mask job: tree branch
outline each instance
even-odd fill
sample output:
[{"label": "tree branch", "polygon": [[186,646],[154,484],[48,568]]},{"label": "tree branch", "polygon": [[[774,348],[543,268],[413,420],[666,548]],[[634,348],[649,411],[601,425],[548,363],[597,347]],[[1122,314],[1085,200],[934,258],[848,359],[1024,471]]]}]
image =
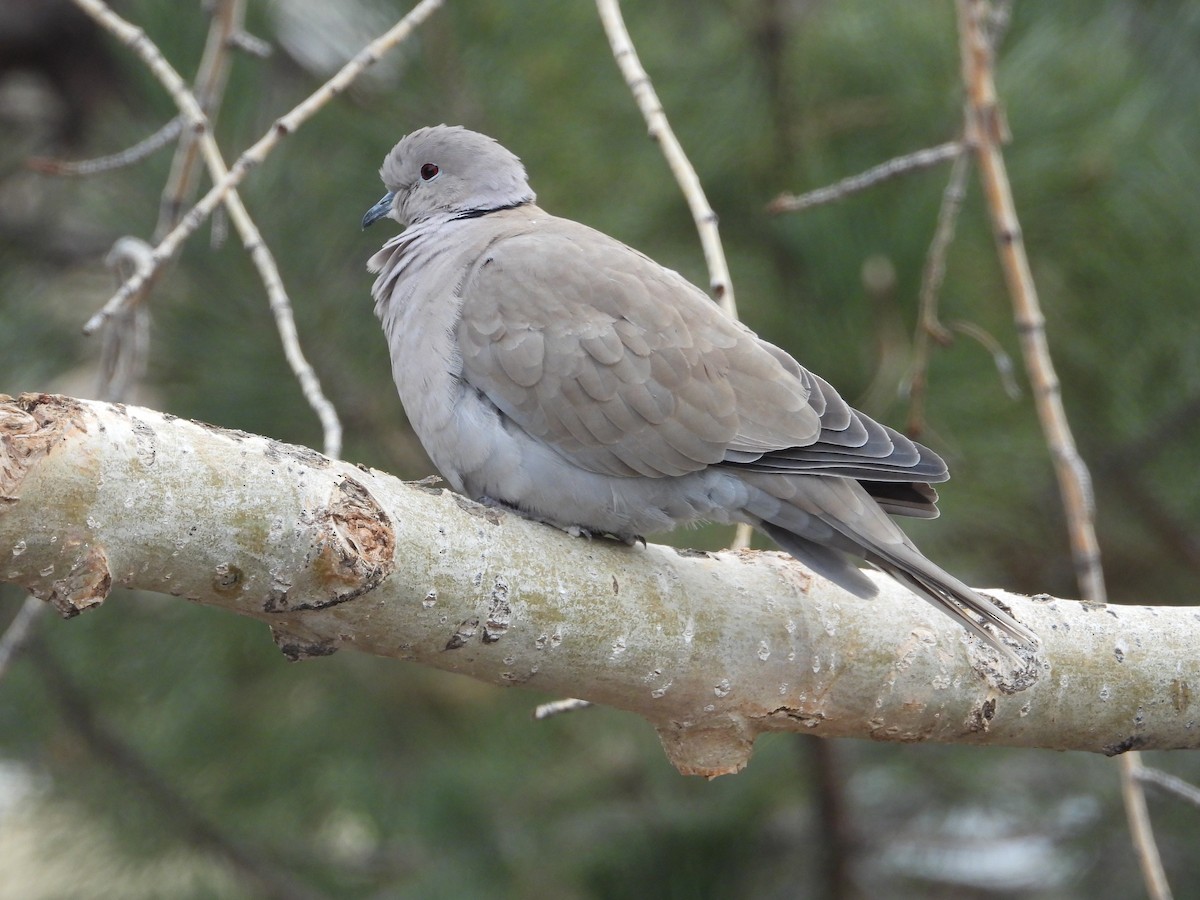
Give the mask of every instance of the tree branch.
[{"label": "tree branch", "polygon": [[[648,74],[643,67],[624,22],[619,0],[597,0],[598,15],[607,35],[614,58],[646,122],[649,136],[657,142],[693,216],[709,275],[710,289],[714,298],[723,311],[734,319],[739,319],[732,281],[719,231],[717,215],[710,205],[698,175],[673,130]],[[752,527],[743,523],[738,525],[730,545],[731,549],[745,549],[751,545]]]},{"label": "tree branch", "polygon": [[297,660],[349,648],[454,671],[497,685],[523,685],[637,712],[655,727],[673,764],[685,773],[713,775],[736,771],[746,764],[757,735],[780,730],[904,742],[930,741],[1097,751],[1200,747],[1190,691],[1200,680],[1200,610],[1183,608],[1107,607],[988,591],[1042,637],[1043,651],[1020,672],[1004,671],[992,649],[882,575],[880,596],[869,603],[854,598],[781,554],[744,551],[709,554],[574,539],[552,528],[479,506],[447,491],[408,483],[269,439],[192,423],[150,410],[44,395],[0,399],[0,580],[17,583],[70,616],[102,602],[113,586],[159,591],[267,621],[284,655]]},{"label": "tree branch", "polygon": [[[228,0],[217,9],[202,65],[201,100],[193,93],[144,31],[121,18],[101,0],[74,0],[79,7],[137,54],[171,95],[191,129],[181,144],[163,200],[155,238],[158,242],[145,265],[130,275],[112,298],[84,326],[85,333],[91,333],[116,314],[137,306],[161,273],[163,265],[174,255],[175,249],[165,250],[172,238],[186,239],[220,203],[224,204],[265,287],[285,355],[304,396],[322,425],[325,451],[332,456],[341,455],[342,427],[334,406],[324,394],[316,374],[301,350],[290,301],[273,255],[238,195],[234,175],[249,153],[240,158],[232,171],[228,169],[212,134],[205,104],[215,111],[228,63],[228,36],[241,30],[242,3]],[[213,201],[205,216],[196,217],[196,208],[181,219],[178,206],[191,191],[197,151],[204,160],[215,186],[204,199]],[[105,355],[112,358],[120,350],[120,338]]]},{"label": "tree branch", "polygon": [[1094,524],[1094,504],[1089,473],[1077,450],[1062,400],[1060,383],[1053,366],[1041,308],[1019,224],[1001,146],[1007,139],[1007,125],[996,92],[993,67],[994,51],[983,29],[988,19],[988,6],[984,0],[956,0],[962,74],[966,92],[964,141],[974,149],[1004,277],[1011,296],[1017,328],[1037,410],[1051,455],[1067,522],[1076,574],[1084,601],[1102,605],[1107,599]]},{"label": "tree branch", "polygon": [[845,178],[834,184],[813,190],[801,195],[783,192],[767,205],[766,212],[772,215],[802,211],[817,206],[840,201],[854,194],[873,188],[883,182],[903,175],[921,171],[962,157],[965,149],[961,141],[951,141],[892,159],[856,175]]},{"label": "tree branch", "polygon": [[[1014,203],[1001,145],[1008,140],[1007,125],[994,83],[995,49],[1008,23],[1006,3],[994,10],[986,0],[956,0],[962,75],[966,95],[964,140],[975,149],[985,198],[992,221],[998,255],[1013,304],[1015,320],[1041,426],[1052,459],[1067,524],[1077,579],[1084,602],[1099,605],[1106,603],[1106,588],[1094,523],[1095,507],[1090,473],[1077,449],[1062,399],[1061,388],[1051,356],[1042,312]],[[1170,900],[1171,893],[1152,831],[1141,782],[1135,776],[1142,763],[1135,752],[1121,762],[1122,792],[1132,837],[1147,889],[1153,900]]]},{"label": "tree branch", "polygon": [[641,63],[623,20],[619,0],[597,0],[598,13],[611,47],[614,58],[646,122],[650,137],[658,143],[669,167],[685,197],[697,228],[710,278],[710,289],[719,306],[734,319],[738,317],[732,282],[719,232],[717,216],[709,203],[697,174],[671,127],[651,80]]}]

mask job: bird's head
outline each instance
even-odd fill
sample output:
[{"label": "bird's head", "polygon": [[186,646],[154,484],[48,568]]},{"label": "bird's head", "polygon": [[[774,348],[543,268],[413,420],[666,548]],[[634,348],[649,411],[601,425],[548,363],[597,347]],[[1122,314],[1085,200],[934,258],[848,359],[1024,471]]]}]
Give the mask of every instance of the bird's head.
[{"label": "bird's head", "polygon": [[437,214],[470,215],[516,206],[535,200],[523,166],[519,159],[492,138],[457,126],[438,125],[417,130],[402,138],[386,157],[379,172],[388,192],[363,216],[363,228],[387,215],[406,226]]}]

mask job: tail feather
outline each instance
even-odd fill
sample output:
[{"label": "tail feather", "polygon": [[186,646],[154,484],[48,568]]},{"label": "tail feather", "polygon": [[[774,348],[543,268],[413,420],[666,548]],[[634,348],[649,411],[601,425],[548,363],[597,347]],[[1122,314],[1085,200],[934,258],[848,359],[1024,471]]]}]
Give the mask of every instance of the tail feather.
[{"label": "tail feather", "polygon": [[902,584],[946,613],[1010,658],[1020,661],[1010,648],[984,627],[984,623],[992,625],[997,631],[1023,647],[1032,649],[1038,642],[1036,635],[989,599],[972,589],[913,550],[907,560],[866,557],[868,561]]},{"label": "tail feather", "polygon": [[1035,634],[992,601],[929,561],[887,516],[889,503],[880,503],[856,480],[815,476],[765,476],[747,473],[742,480],[765,494],[747,507],[757,526],[794,557],[857,596],[867,598],[878,592],[858,567],[859,560],[869,563],[943,611],[1018,665],[1021,660],[996,632],[1029,649],[1039,643]]},{"label": "tail feather", "polygon": [[837,584],[847,591],[863,599],[868,599],[877,595],[878,589],[874,582],[867,578],[853,559],[844,552],[806,540],[781,527],[764,522],[760,527],[776,544],[818,574]]}]

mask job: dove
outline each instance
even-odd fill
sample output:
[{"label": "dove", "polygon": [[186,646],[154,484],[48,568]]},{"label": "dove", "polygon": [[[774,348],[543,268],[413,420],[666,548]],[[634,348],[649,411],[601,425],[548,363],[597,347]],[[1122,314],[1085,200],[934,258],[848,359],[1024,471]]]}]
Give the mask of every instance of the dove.
[{"label": "dove", "polygon": [[632,544],[648,534],[703,521],[752,524],[808,568],[864,600],[878,592],[861,563],[884,572],[1013,659],[1020,660],[998,635],[1032,649],[1038,638],[1010,614],[925,558],[891,516],[930,518],[938,515],[934,485],[949,478],[946,464],[935,452],[849,406],[831,385],[721,310],[700,288],[631,247],[583,224],[541,210],[520,159],[492,138],[455,125],[419,128],[398,141],[379,169],[387,192],[363,217],[363,228],[387,216],[405,227],[369,259],[376,313],[387,340],[395,384],[412,427],[434,465],[455,492],[580,535],[609,536]]}]

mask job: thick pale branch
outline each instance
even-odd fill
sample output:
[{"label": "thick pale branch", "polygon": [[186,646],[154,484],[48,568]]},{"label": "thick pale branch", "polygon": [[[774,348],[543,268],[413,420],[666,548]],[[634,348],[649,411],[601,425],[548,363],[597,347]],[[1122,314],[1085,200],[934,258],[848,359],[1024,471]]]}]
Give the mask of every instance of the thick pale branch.
[{"label": "thick pale branch", "polygon": [[743,767],[760,732],[785,730],[906,742],[931,741],[1120,752],[1133,748],[1200,748],[1190,687],[1200,682],[1200,610],[1176,608],[1108,607],[990,592],[1043,637],[1042,653],[1021,673],[1000,672],[994,653],[928,605],[884,578],[877,600],[859,601],[780,554],[742,551],[706,554],[575,539],[548,527],[477,506],[444,490],[410,484],[272,440],[191,423],[149,410],[42,395],[0,399],[0,579],[21,585],[69,615],[103,601],[113,585],[160,591],[267,621],[281,649],[291,658],[322,656],[344,647],[418,662],[492,682],[572,695],[639,713],[653,723],[676,767],[711,776]]}]

